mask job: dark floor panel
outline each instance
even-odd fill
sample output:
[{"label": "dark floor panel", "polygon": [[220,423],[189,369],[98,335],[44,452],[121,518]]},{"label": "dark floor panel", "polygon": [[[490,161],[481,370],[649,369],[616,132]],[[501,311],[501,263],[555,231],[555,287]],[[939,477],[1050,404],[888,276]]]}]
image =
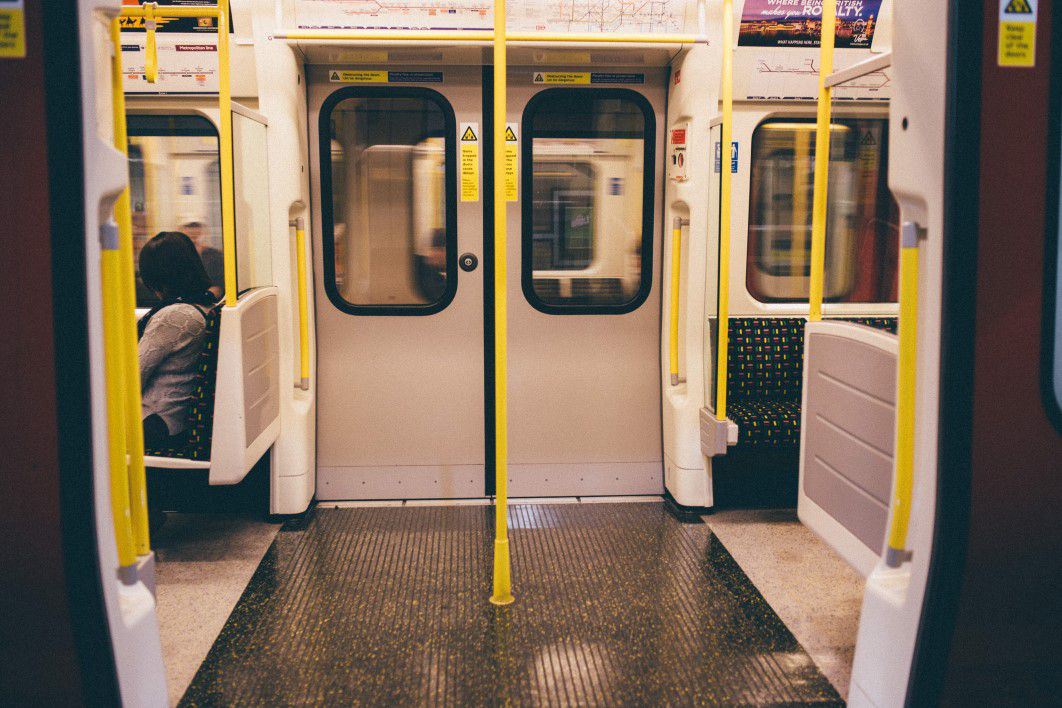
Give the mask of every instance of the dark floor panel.
[{"label": "dark floor panel", "polygon": [[419,507],[319,510],[306,522],[283,527],[182,701],[182,705],[278,705],[555,704],[580,705],[840,703],[840,698],[706,525],[681,524],[659,503],[522,505],[510,509],[515,604],[504,609],[490,606],[492,507]]}]

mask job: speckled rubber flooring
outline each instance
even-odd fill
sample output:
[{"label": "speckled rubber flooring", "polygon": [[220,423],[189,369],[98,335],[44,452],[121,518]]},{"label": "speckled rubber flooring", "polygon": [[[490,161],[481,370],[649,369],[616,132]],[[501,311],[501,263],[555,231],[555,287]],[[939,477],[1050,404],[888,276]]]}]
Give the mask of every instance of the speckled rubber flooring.
[{"label": "speckled rubber flooring", "polygon": [[498,609],[486,602],[491,583],[492,507],[410,507],[319,510],[282,528],[182,700],[182,705],[713,705],[841,704],[839,696],[705,524],[679,524],[661,503],[514,505],[510,510],[515,605]]}]

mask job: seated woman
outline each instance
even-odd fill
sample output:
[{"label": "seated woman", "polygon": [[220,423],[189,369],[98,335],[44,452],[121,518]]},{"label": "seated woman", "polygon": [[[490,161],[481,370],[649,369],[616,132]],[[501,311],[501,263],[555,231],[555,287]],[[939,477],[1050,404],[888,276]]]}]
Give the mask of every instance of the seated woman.
[{"label": "seated woman", "polygon": [[206,339],[206,314],[216,301],[210,290],[211,284],[195,246],[189,237],[179,232],[161,232],[144,245],[139,258],[140,279],[161,301],[138,322],[139,351],[145,448],[150,451],[182,445],[187,434],[186,419],[195,394],[196,365]]}]

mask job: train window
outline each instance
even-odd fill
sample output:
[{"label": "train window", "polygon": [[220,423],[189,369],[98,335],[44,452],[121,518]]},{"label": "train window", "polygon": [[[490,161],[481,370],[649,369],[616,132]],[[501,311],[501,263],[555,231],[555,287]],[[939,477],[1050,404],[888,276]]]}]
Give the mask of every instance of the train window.
[{"label": "train window", "polygon": [[620,89],[548,89],[537,94],[528,104],[522,124],[525,138],[523,164],[532,166],[524,171],[522,286],[526,298],[537,310],[552,314],[615,314],[633,311],[647,298],[651,285],[654,140],[655,126],[651,107],[639,93]]},{"label": "train window", "polygon": [[[217,295],[222,296],[224,287],[224,269],[220,185],[219,142],[215,126],[204,117],[189,115],[129,115],[128,119],[130,186],[135,260],[139,261],[140,250],[147,241],[161,231],[182,231],[195,242]],[[157,298],[137,278],[137,307],[149,307],[157,303]]]},{"label": "train window", "polygon": [[[898,234],[898,206],[887,189],[887,119],[836,119],[831,127],[824,296],[827,302],[894,302],[897,297]],[[752,139],[751,180],[746,281],[749,294],[763,302],[805,302],[809,295],[815,143],[814,120],[770,119],[757,126]]]},{"label": "train window", "polygon": [[416,88],[347,87],[332,94],[322,107],[320,120],[323,241],[326,291],[335,306],[351,314],[430,314],[444,309],[456,293],[456,182],[454,144],[456,140],[452,107],[437,92]]},{"label": "train window", "polygon": [[269,194],[269,188],[266,125],[240,114],[232,113],[234,176],[234,205],[238,288],[241,292],[248,289],[272,284]]}]

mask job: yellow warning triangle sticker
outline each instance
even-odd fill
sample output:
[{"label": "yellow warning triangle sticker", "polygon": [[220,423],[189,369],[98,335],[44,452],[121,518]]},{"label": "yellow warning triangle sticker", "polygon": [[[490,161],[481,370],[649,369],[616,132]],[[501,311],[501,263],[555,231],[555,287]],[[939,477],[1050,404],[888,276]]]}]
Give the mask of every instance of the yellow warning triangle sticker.
[{"label": "yellow warning triangle sticker", "polygon": [[542,83],[545,81],[542,73],[535,73],[534,75],[533,82],[536,83]]},{"label": "yellow warning triangle sticker", "polygon": [[1032,14],[1033,12],[1032,8],[1027,0],[1010,0],[1003,13],[1012,14]]},{"label": "yellow warning triangle sticker", "polygon": [[471,126],[469,126],[462,135],[460,139],[464,142],[470,142],[478,140]]},{"label": "yellow warning triangle sticker", "polygon": [[330,80],[333,81],[341,81],[340,76],[337,71],[332,71],[330,75]]},{"label": "yellow warning triangle sticker", "polygon": [[505,140],[508,142],[517,142],[517,137],[511,127],[507,127],[505,134]]},{"label": "yellow warning triangle sticker", "polygon": [[876,142],[871,132],[867,131],[863,137],[861,141],[861,145],[876,145]]}]

